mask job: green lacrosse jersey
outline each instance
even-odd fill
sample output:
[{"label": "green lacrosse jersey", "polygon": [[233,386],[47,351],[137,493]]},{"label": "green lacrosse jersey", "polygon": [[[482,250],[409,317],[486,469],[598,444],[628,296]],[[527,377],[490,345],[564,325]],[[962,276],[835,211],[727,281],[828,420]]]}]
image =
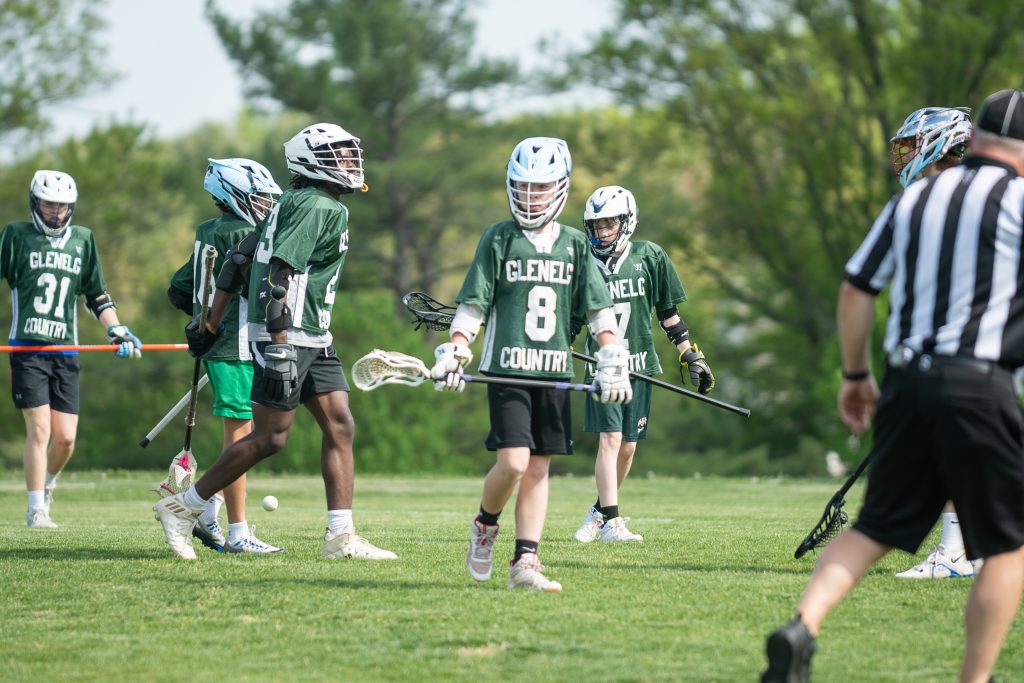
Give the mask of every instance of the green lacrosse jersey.
[{"label": "green lacrosse jersey", "polygon": [[555,239],[534,244],[514,221],[506,220],[490,226],[482,238],[456,301],[481,307],[486,323],[479,367],[485,373],[555,379],[572,378],[570,324],[574,312],[586,312],[610,307],[612,303],[596,264],[592,259],[585,235],[577,229],[555,224]]},{"label": "green lacrosse jersey", "polygon": [[9,334],[10,340],[34,340],[49,344],[77,344],[77,300],[80,295],[98,295],[107,290],[92,230],[71,224],[60,237],[48,237],[40,233],[31,222],[19,221],[7,224],[0,236],[0,279],[7,279],[12,291],[12,323]]},{"label": "green lacrosse jersey", "polygon": [[[618,258],[605,261],[595,256],[591,257],[603,276],[614,303],[613,308],[617,323],[617,334],[630,354],[629,371],[645,375],[661,374],[662,368],[654,348],[652,312],[663,311],[687,299],[684,288],[665,251],[659,245],[646,241],[630,241]],[[599,347],[591,335],[587,335],[586,350],[592,356]],[[574,329],[584,325],[584,318],[577,316]],[[587,364],[587,379],[592,378],[593,368]]]},{"label": "green lacrosse jersey", "polygon": [[[213,246],[217,253],[211,276],[214,282],[224,263],[227,253],[255,228],[231,213],[223,213],[220,217],[203,222],[197,228],[191,258],[173,274],[170,285],[180,291],[192,291],[193,303],[193,315],[198,315],[201,311],[200,299],[203,286],[202,278],[207,248]],[[247,313],[248,308],[245,296],[233,298],[225,310],[223,318],[224,334],[204,358],[208,360],[251,360],[251,353],[248,346]],[[212,284],[208,304],[212,305],[215,288]]]},{"label": "green lacrosse jersey", "polygon": [[288,290],[287,303],[292,312],[293,326],[288,332],[290,342],[301,346],[326,347],[332,342],[329,330],[338,282],[341,275],[348,249],[348,212],[346,207],[326,193],[314,188],[286,190],[268,217],[260,224],[261,238],[250,273],[249,302],[250,339],[266,340],[270,338],[265,329],[267,304],[271,293],[263,282],[269,271],[271,258],[277,258],[291,266],[296,271]]}]

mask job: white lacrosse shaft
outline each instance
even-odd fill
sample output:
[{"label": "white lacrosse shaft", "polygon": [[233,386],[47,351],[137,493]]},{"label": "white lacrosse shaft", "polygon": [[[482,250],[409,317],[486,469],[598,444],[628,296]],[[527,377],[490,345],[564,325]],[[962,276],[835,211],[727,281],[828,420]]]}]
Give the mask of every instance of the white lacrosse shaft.
[{"label": "white lacrosse shaft", "polygon": [[[396,352],[389,352],[376,349],[359,359],[352,366],[351,374],[356,387],[364,391],[371,391],[385,384],[404,384],[410,386],[416,386],[431,379],[430,370],[417,358]],[[561,381],[548,381],[506,377],[497,377],[461,374],[461,378],[466,382],[575,391],[594,392],[598,390],[597,386],[589,384],[577,384]]]},{"label": "white lacrosse shaft", "polygon": [[[191,388],[175,405],[139,443],[142,448],[147,447],[152,440],[154,438],[189,404],[192,393]],[[197,391],[208,384],[210,378],[204,373],[197,385]]]}]

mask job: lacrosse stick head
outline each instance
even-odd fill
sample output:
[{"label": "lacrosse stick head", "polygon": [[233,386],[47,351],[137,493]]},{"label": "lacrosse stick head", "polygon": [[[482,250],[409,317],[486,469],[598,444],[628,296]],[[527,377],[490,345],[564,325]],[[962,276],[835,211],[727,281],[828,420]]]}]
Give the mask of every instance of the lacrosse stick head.
[{"label": "lacrosse stick head", "polygon": [[405,354],[375,349],[354,362],[351,372],[353,380],[357,388],[364,391],[371,391],[385,384],[400,384],[416,386],[431,378],[429,371],[423,362],[417,358]]},{"label": "lacrosse stick head", "polygon": [[447,331],[451,326],[456,308],[441,303],[429,295],[422,292],[410,292],[403,296],[402,302],[415,317],[413,323],[417,331],[422,325],[433,331]]},{"label": "lacrosse stick head", "polygon": [[180,493],[190,488],[194,482],[197,465],[195,458],[190,450],[183,450],[173,458],[168,469],[168,476],[152,490],[162,498]]},{"label": "lacrosse stick head", "polygon": [[809,551],[822,547],[828,543],[841,532],[848,521],[848,515],[843,509],[846,499],[838,492],[828,503],[822,516],[815,528],[808,535],[796,550],[794,554],[794,559],[799,559]]}]

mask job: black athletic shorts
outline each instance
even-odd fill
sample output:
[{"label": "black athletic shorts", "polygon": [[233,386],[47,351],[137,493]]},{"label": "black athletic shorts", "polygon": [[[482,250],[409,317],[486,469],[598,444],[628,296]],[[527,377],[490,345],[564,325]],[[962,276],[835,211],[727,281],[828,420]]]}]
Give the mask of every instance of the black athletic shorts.
[{"label": "black athletic shorts", "polygon": [[884,380],[876,418],[873,461],[864,502],[855,527],[874,541],[915,553],[938,519],[947,500],[954,501],[969,558],[976,559],[1014,550],[1024,545],[1024,421],[1010,371],[994,367],[986,372],[963,365],[936,363],[924,371],[914,364],[905,369],[889,369]]},{"label": "black athletic shorts", "polygon": [[294,410],[301,404],[320,394],[340,391],[349,392],[349,387],[340,361],[332,345],[326,348],[315,348],[295,346],[298,375],[296,389],[283,401],[272,400],[265,395],[263,387],[263,351],[270,342],[252,342],[253,360],[253,383],[250,397],[252,403],[282,410]]},{"label": "black athletic shorts", "polygon": [[485,443],[488,450],[512,447],[529,447],[533,455],[572,454],[571,411],[569,391],[544,388],[528,388],[488,384],[488,398],[491,428]]},{"label": "black athletic shorts", "polygon": [[19,410],[49,405],[52,410],[75,415],[79,414],[79,380],[80,364],[78,355],[19,353],[10,353],[12,396],[15,405]]}]

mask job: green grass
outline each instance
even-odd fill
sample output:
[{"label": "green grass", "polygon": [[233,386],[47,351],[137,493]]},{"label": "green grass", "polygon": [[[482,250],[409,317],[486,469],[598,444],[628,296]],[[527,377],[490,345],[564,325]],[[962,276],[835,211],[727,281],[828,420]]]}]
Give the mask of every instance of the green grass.
[{"label": "green grass", "polygon": [[[363,535],[401,555],[397,563],[319,560],[324,514],[322,483],[315,477],[251,477],[249,511],[261,537],[288,548],[286,554],[269,557],[220,556],[198,547],[199,561],[188,563],[171,558],[149,508],[156,498],[145,489],[163,475],[86,473],[68,473],[52,508],[58,531],[26,530],[21,481],[10,477],[0,483],[0,657],[4,680],[284,681],[754,681],[763,667],[764,635],[789,618],[814,562],[792,560],[792,551],[816,520],[836,483],[763,480],[631,478],[623,491],[622,506],[646,541],[642,546],[579,545],[569,539],[595,492],[586,478],[555,478],[541,558],[565,590],[557,596],[505,590],[513,537],[510,517],[497,544],[495,578],[484,586],[470,580],[464,566],[468,525],[480,498],[481,480],[380,477],[358,479],[355,520]],[[955,681],[962,649],[962,609],[971,581],[906,582],[892,576],[911,559],[897,553],[883,560],[826,622],[814,663],[815,681]],[[1007,681],[1024,676],[1024,624],[1018,616],[996,670]],[[271,492],[281,500],[280,510],[267,514],[258,501]]]}]

